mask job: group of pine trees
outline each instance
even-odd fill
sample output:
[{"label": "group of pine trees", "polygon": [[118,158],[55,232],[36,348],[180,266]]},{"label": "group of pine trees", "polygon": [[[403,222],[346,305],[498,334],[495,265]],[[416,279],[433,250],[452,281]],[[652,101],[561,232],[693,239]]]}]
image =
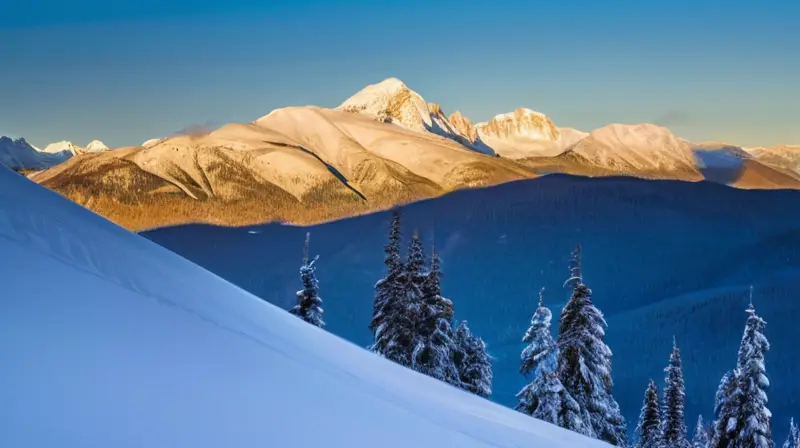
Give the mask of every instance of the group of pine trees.
[{"label": "group of pine trees", "polygon": [[412,236],[405,257],[400,255],[401,237],[401,219],[399,213],[394,212],[389,231],[389,242],[384,248],[385,255],[386,275],[376,283],[372,320],[370,326],[373,336],[373,343],[368,347],[371,351],[399,364],[484,397],[491,396],[492,372],[491,359],[481,338],[472,335],[466,320],[455,325],[453,302],[442,296],[441,283],[440,259],[434,245],[427,267],[421,239],[416,231]]},{"label": "group of pine trees", "polygon": [[[544,304],[544,289],[540,290],[538,307],[522,340],[526,345],[521,354],[521,372],[529,381],[518,394],[517,410],[533,417],[620,447],[628,447],[627,426],[612,392],[611,351],[604,341],[607,324],[601,312],[593,303],[591,289],[583,283],[580,244],[572,253],[569,266],[570,276],[564,285],[573,291],[560,315],[557,339],[551,335],[552,313]],[[412,235],[405,257],[401,257],[401,217],[395,211],[389,229],[389,243],[384,247],[386,275],[376,283],[372,320],[369,327],[373,333],[371,351],[392,361],[480,396],[490,397],[492,389],[492,365],[483,340],[471,333],[466,321],[455,324],[453,302],[442,296],[440,259],[434,245],[428,264],[418,232]],[[766,391],[770,387],[765,368],[765,355],[771,346],[763,333],[766,323],[756,312],[751,302],[747,309],[748,317],[735,368],[724,375],[716,395],[713,425],[705,425],[701,414],[690,442],[685,421],[685,388],[680,351],[674,338],[661,396],[656,383],[651,379],[646,389],[635,437],[635,448],[774,448]],[[307,233],[300,275],[303,289],[297,292],[297,303],[289,312],[320,328],[325,326],[315,271],[316,256],[309,261],[309,237]],[[792,419],[788,438],[781,448],[800,448],[800,431]]]},{"label": "group of pine trees", "polygon": [[539,305],[522,340],[528,344],[521,354],[520,373],[532,379],[518,394],[519,402],[516,409],[531,416],[606,442],[618,446],[627,446],[627,427],[618,405],[612,394],[611,363],[612,352],[604,342],[606,323],[602,314],[592,303],[592,291],[583,282],[581,263],[581,248],[579,244],[572,255],[570,262],[570,277],[564,285],[572,289],[572,293],[559,318],[558,337],[554,341],[550,330],[552,314],[544,304],[542,289],[539,298]]}]

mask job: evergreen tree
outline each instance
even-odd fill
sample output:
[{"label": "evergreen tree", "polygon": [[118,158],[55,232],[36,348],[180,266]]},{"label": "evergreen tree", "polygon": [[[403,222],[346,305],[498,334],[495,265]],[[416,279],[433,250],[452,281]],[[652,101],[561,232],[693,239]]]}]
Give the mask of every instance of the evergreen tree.
[{"label": "evergreen tree", "polygon": [[303,263],[300,269],[300,273],[303,289],[297,292],[297,304],[290,309],[290,313],[297,316],[307,322],[322,328],[325,324],[322,318],[323,310],[321,306],[322,300],[319,296],[319,291],[318,282],[315,276],[315,268],[314,264],[318,257],[310,261],[308,259],[308,253],[310,238],[310,233],[307,233],[304,248],[304,252]]},{"label": "evergreen tree", "polygon": [[457,386],[461,384],[458,370],[454,364],[452,354],[456,349],[452,328],[453,310],[453,302],[441,296],[441,282],[440,260],[434,244],[432,252],[430,269],[426,276],[422,290],[423,294],[421,318],[416,327],[416,343],[413,353],[413,369],[430,376]]},{"label": "evergreen tree", "polygon": [[713,448],[732,448],[736,446],[734,442],[737,432],[738,422],[740,421],[739,408],[741,401],[741,390],[739,387],[739,372],[737,368],[726,373],[722,378],[715,397],[715,419],[712,438],[710,445]]},{"label": "evergreen tree", "polygon": [[453,354],[453,359],[459,374],[461,388],[477,395],[484,397],[490,397],[493,376],[491,359],[486,350],[486,345],[482,339],[472,335],[466,321],[461,321],[457,327],[454,336],[456,349]]},{"label": "evergreen tree", "polygon": [[687,431],[685,423],[685,387],[682,370],[682,363],[679,350],[674,338],[673,340],[673,349],[670,356],[669,365],[664,369],[667,374],[665,379],[663,417],[662,434],[662,439],[665,445],[672,448],[688,448]]},{"label": "evergreen tree", "polygon": [[793,418],[790,422],[790,426],[789,433],[785,442],[782,448],[800,448],[800,430],[795,424]]},{"label": "evergreen tree", "polygon": [[740,372],[739,380],[742,400],[740,410],[739,430],[737,440],[737,447],[746,448],[771,448],[773,444],[771,429],[771,413],[767,407],[768,400],[766,392],[770,384],[765,369],[765,354],[770,348],[770,344],[763,333],[766,323],[755,311],[752,301],[746,311],[749,315],[740,347],[737,367]]},{"label": "evergreen tree", "polygon": [[397,279],[397,287],[393,292],[397,294],[389,296],[382,306],[382,316],[375,333],[375,341],[372,346],[372,350],[397,363],[410,368],[414,368],[414,352],[417,346],[418,338],[417,327],[422,320],[424,287],[426,279],[424,268],[425,262],[421,241],[416,231],[410,242],[405,263],[401,264]]},{"label": "evergreen tree", "polygon": [[765,355],[771,346],[763,333],[766,322],[756,314],[752,302],[752,287],[751,289],[751,302],[746,311],[749,315],[740,346],[736,368],[724,376],[717,392],[715,411],[717,418],[714,427],[714,434],[711,445],[714,448],[770,448],[774,445],[771,432],[771,413],[767,407],[767,398],[766,391],[770,384],[765,371]]},{"label": "evergreen tree", "polygon": [[656,383],[651,379],[646,390],[643,401],[643,405],[640,413],[639,422],[635,432],[638,439],[635,448],[660,448],[662,439],[661,434],[662,419],[659,401],[658,389]]},{"label": "evergreen tree", "polygon": [[520,372],[526,376],[532,373],[537,369],[544,359],[550,357],[556,351],[556,344],[552,337],[550,330],[552,314],[548,308],[543,305],[543,297],[544,287],[539,294],[539,303],[537,309],[532,318],[530,326],[523,337],[522,341],[528,343],[521,353],[521,363]]},{"label": "evergreen tree", "polygon": [[611,361],[612,353],[604,341],[606,322],[602,314],[592,303],[591,291],[583,282],[581,267],[581,248],[579,244],[572,255],[570,263],[570,277],[564,285],[573,288],[573,293],[560,315],[558,342],[559,353],[558,364],[558,375],[561,382],[569,393],[581,407],[584,422],[588,422],[597,438],[617,446],[627,446],[627,434],[625,421],[612,394]]},{"label": "evergreen tree", "polygon": [[533,375],[533,380],[522,389],[517,395],[519,402],[516,409],[533,417],[542,420],[589,435],[589,431],[582,419],[580,406],[569,394],[558,379],[557,370],[557,360],[558,356],[557,347],[552,337],[550,330],[552,315],[549,309],[543,305],[543,288],[539,295],[539,304],[536,312],[532,318],[530,327],[524,336],[522,341],[529,343],[521,353],[521,366],[520,371],[524,376]]},{"label": "evergreen tree", "polygon": [[709,448],[710,444],[709,435],[708,430],[704,423],[702,415],[699,414],[696,428],[693,436],[691,444],[692,448]]},{"label": "evergreen tree", "polygon": [[[373,308],[373,317],[369,327],[375,336],[386,315],[386,305],[395,301],[400,295],[401,288],[400,279],[403,268],[400,252],[401,232],[401,216],[396,210],[392,215],[389,231],[389,240],[384,249],[385,256],[384,263],[387,269],[386,276],[378,281],[375,286],[376,291]],[[373,350],[375,350],[375,344],[373,344]]]}]

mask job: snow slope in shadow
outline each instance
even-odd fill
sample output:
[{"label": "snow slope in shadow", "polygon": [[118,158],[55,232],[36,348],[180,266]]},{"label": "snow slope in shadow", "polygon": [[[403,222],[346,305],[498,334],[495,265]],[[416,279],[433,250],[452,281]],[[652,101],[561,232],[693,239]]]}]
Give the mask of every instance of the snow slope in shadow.
[{"label": "snow slope in shadow", "polygon": [[436,446],[447,447],[514,447],[533,444],[542,447],[599,446],[605,445],[530,418],[398,366],[300,320],[145,239],[131,233],[8,170],[0,169],[0,270],[3,274],[0,307],[0,416],[0,446],[7,447],[297,447]]},{"label": "snow slope in shadow", "polygon": [[[690,427],[699,412],[708,420],[712,416],[714,395],[723,371],[733,367],[746,318],[747,290],[754,283],[756,308],[767,321],[766,334],[773,346],[767,357],[767,371],[771,378],[770,407],[774,415],[776,440],[782,440],[789,419],[800,410],[800,385],[792,372],[800,371],[800,352],[794,341],[800,338],[797,322],[800,306],[800,276],[774,277],[776,270],[800,269],[800,214],[800,192],[740,190],[708,182],[651,181],[626,178],[583,178],[554,174],[539,179],[520,181],[489,188],[457,192],[403,208],[405,237],[418,227],[429,250],[434,231],[443,262],[443,294],[454,301],[457,318],[468,320],[473,331],[488,341],[490,353],[496,357],[493,400],[512,407],[525,380],[518,374],[521,339],[533,313],[539,288],[546,287],[545,298],[556,318],[570,293],[561,287],[567,276],[567,259],[575,243],[582,242],[585,279],[610,324],[607,340],[613,352],[614,392],[633,432],[649,377],[662,384],[674,334],[686,359],[687,419]],[[299,287],[299,268],[305,231],[311,230],[311,253],[320,255],[317,270],[328,330],[365,347],[370,341],[369,325],[375,282],[383,275],[382,248],[387,239],[388,213],[378,213],[305,228],[276,225],[241,228],[226,228],[198,225],[161,229],[144,235],[282,308],[289,308]]]}]

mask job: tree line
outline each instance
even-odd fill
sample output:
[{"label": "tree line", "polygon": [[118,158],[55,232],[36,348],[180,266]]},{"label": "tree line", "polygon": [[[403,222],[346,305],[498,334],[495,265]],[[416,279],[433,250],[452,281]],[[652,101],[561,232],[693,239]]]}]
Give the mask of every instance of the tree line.
[{"label": "tree line", "polygon": [[[723,376],[715,398],[714,421],[706,426],[701,415],[690,440],[685,422],[685,389],[680,351],[674,338],[662,392],[652,378],[648,383],[633,441],[628,440],[627,424],[613,395],[612,352],[604,342],[607,325],[602,313],[593,303],[591,290],[583,281],[580,243],[570,256],[568,280],[563,285],[573,291],[559,317],[557,337],[553,338],[551,330],[552,312],[544,305],[544,289],[540,290],[538,306],[522,339],[526,345],[520,356],[520,372],[529,382],[517,393],[518,403],[514,409],[530,416],[620,447],[651,448],[774,448],[770,412],[767,406],[768,379],[765,366],[765,355],[769,350],[769,343],[764,333],[766,322],[756,314],[752,301],[746,311],[748,316],[735,367]],[[466,321],[456,322],[453,302],[442,295],[440,259],[434,244],[427,258],[418,231],[412,234],[405,255],[401,255],[401,215],[394,211],[390,224],[388,242],[384,247],[386,274],[376,282],[372,318],[369,327],[373,335],[369,350],[396,363],[485,398],[492,394],[492,359],[483,340],[472,334]],[[315,258],[308,260],[309,238],[307,233],[300,275],[303,288],[297,292],[297,303],[289,312],[314,325],[324,327],[319,286],[315,276]],[[800,431],[792,419],[788,438],[781,448],[800,448]]]}]

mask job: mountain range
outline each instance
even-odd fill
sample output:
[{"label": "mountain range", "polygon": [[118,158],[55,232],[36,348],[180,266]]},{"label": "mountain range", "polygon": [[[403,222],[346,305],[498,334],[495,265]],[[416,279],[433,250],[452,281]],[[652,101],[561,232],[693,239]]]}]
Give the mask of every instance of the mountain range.
[{"label": "mountain range", "polygon": [[464,188],[486,186],[558,172],[584,176],[622,175],[653,179],[673,179],[693,182],[706,179],[745,189],[800,189],[800,158],[791,147],[746,149],[722,143],[693,143],[677,137],[666,128],[650,124],[612,124],[587,133],[575,129],[558,127],[548,116],[523,107],[476,124],[458,110],[448,117],[438,104],[429,102],[395,77],[378,83],[369,85],[333,109],[310,106],[280,108],[250,123],[230,123],[210,132],[148,140],[141,145],[108,151],[70,150],[76,157],[28,177],[132,230],[201,221],[221,225],[244,225],[272,221],[306,224],[322,222],[386,208]]},{"label": "mountain range", "polygon": [[102,141],[94,140],[85,147],[80,147],[68,141],[63,141],[52,143],[41,149],[29,144],[24,138],[14,139],[4,136],[0,136],[0,163],[16,171],[40,171],[59,164],[76,155],[106,151],[110,149]]}]

